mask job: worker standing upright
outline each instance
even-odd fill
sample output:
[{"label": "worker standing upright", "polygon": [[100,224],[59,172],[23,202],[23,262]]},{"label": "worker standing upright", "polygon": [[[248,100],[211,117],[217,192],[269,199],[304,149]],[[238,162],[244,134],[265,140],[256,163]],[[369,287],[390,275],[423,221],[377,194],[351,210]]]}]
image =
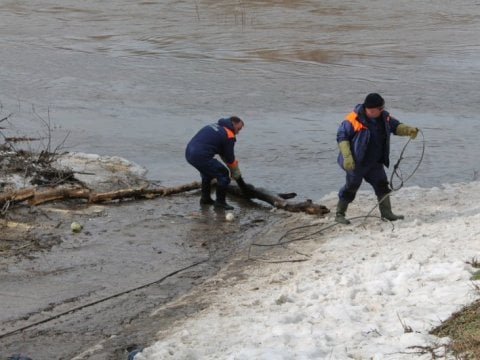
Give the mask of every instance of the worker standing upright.
[{"label": "worker standing upright", "polygon": [[389,167],[390,135],[409,136],[413,139],[417,136],[419,129],[403,124],[389,114],[385,109],[385,100],[377,93],[372,93],[367,95],[363,103],[356,105],[353,111],[346,115],[337,132],[337,141],[340,152],[338,156],[338,163],[346,172],[346,182],[339,192],[339,199],[336,211],[336,221],[343,224],[351,223],[345,216],[348,206],[354,199],[363,180],[367,181],[372,186],[379,201],[379,207],[382,218],[392,221],[405,218],[401,215],[396,215],[392,212],[390,199],[389,195],[391,191],[384,166]]}]

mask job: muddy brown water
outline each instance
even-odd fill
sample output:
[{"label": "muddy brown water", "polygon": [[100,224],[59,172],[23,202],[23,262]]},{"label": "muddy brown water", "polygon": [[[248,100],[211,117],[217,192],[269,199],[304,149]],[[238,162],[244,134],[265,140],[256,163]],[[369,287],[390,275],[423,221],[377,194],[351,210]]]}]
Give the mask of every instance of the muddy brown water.
[{"label": "muddy brown water", "polygon": [[[387,108],[401,120],[424,130],[426,150],[421,166],[407,184],[428,187],[478,178],[480,144],[477,140],[480,129],[478,91],[480,76],[480,3],[457,0],[447,2],[395,0],[377,1],[221,1],[87,1],[0,1],[0,119],[10,114],[8,135],[38,136],[42,141],[28,145],[42,149],[50,143],[66,150],[121,156],[148,168],[150,178],[170,187],[198,179],[198,175],[184,160],[184,146],[199,127],[222,116],[236,114],[247,121],[236,146],[240,166],[247,181],[277,192],[297,192],[300,198],[318,199],[339,190],[344,176],[336,164],[335,130],[345,114],[369,92],[380,92],[387,100]],[[23,332],[0,338],[0,355],[24,352],[37,359],[124,358],[124,346],[153,340],[155,331],[196,308],[168,309],[152,320],[148,315],[151,309],[167,304],[214,273],[256,236],[273,241],[278,234],[269,233],[285,224],[284,214],[270,212],[268,207],[237,204],[237,222],[226,223],[212,211],[201,213],[195,194],[105,207],[88,214],[60,214],[53,204],[30,211],[36,223],[51,226],[35,228],[37,250],[19,249],[18,257],[0,257],[0,334],[159,279],[197,261],[206,261],[155,285],[79,310]],[[409,146],[402,168],[406,177],[415,168],[422,146],[421,138]],[[74,217],[86,225],[81,234],[71,234],[68,225]],[[392,162],[397,159],[406,139],[392,139]],[[95,354],[88,349],[105,341]]]},{"label": "muddy brown water", "polygon": [[[380,92],[387,99],[387,109],[401,120],[424,130],[428,148],[424,163],[409,184],[430,187],[450,182],[471,180],[478,165],[475,155],[480,149],[475,137],[478,131],[480,60],[478,29],[480,24],[480,6],[477,2],[458,0],[441,3],[431,0],[413,3],[407,0],[365,1],[335,1],[293,0],[271,3],[267,1],[118,1],[114,3],[97,0],[87,2],[42,0],[34,3],[25,0],[0,2],[0,115],[12,113],[11,123],[19,128],[25,126],[38,127],[38,116],[51,120],[56,145],[68,134],[65,149],[109,155],[119,155],[146,167],[150,178],[170,186],[191,181],[199,176],[184,160],[185,145],[198,128],[223,116],[237,114],[247,121],[237,143],[237,154],[246,179],[255,184],[280,191],[294,191],[306,197],[316,199],[339,188],[343,174],[336,164],[336,128],[345,115],[371,91]],[[405,139],[394,139],[392,158],[397,159]],[[412,162],[418,159],[419,149],[413,147]],[[38,134],[46,136],[40,127]]]}]

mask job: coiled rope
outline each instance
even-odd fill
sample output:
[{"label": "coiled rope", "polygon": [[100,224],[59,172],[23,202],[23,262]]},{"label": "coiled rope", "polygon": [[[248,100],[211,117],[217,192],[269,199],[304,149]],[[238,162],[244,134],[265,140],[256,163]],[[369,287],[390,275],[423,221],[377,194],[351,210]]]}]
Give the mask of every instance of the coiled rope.
[{"label": "coiled rope", "polygon": [[[420,156],[414,169],[406,178],[403,177],[400,170],[400,164],[404,157],[405,152],[412,139],[410,137],[402,149],[399,157],[394,166],[390,179],[390,185],[392,192],[400,190],[405,184],[417,171],[423,161],[425,150],[425,138],[423,133],[420,129],[419,132],[422,137],[422,147]],[[304,229],[318,226],[320,224],[312,224],[295,227],[287,231],[278,239],[277,243],[270,244],[251,243],[248,253],[248,258],[250,258],[251,246],[262,247],[268,247],[283,246],[295,242],[307,240],[313,236],[323,232],[326,230],[338,225],[340,223],[334,222],[313,232],[296,238],[285,240],[291,233]],[[389,193],[376,202],[376,203],[369,212],[365,215],[349,218],[349,220],[363,219],[364,221],[369,217],[374,217],[378,218],[378,216],[372,216],[371,214],[384,199],[392,193]],[[401,183],[396,187],[393,183],[396,177]]]}]

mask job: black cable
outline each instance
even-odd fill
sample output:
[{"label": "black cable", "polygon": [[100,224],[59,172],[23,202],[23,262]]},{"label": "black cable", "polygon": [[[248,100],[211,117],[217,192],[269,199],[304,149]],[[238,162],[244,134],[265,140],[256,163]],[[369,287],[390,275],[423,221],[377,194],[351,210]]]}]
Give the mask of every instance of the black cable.
[{"label": "black cable", "polygon": [[[403,179],[401,175],[397,172],[400,163],[403,159],[403,155],[408,145],[412,139],[410,138],[404,146],[397,161],[394,166],[393,169],[392,173],[390,177],[390,185],[393,191],[396,191],[403,187],[404,183],[406,182],[415,174],[423,160],[424,155],[425,151],[425,138],[423,133],[420,129],[419,131],[422,136],[422,150],[420,158],[416,166],[410,175],[405,179]],[[394,175],[400,179],[401,183],[399,187],[397,187],[393,186],[393,181]]]},{"label": "black cable", "polygon": [[[252,246],[261,247],[267,247],[282,246],[291,243],[304,240],[335,226],[340,224],[334,221],[334,223],[321,228],[314,232],[291,240],[283,241],[291,232],[306,228],[319,226],[316,224],[312,224],[300,226],[290,229],[278,239],[277,243],[271,244],[264,244],[252,243],[249,248],[248,256],[250,259],[250,250]],[[390,185],[393,181],[394,175],[400,179],[401,183],[398,187],[391,186],[392,192],[401,189],[408,180],[415,174],[423,160],[425,151],[425,138],[423,132],[419,130],[422,136],[422,151],[418,163],[410,175],[405,179],[397,172],[407,147],[412,139],[410,137],[404,146],[397,161],[394,166],[390,179]],[[349,220],[361,219],[365,219],[369,217],[379,217],[370,215],[374,210],[389,194],[387,194],[375,204],[375,205],[366,215],[349,218]]]},{"label": "black cable", "polygon": [[[394,166],[390,178],[390,187],[393,192],[400,190],[404,185],[416,172],[420,166],[423,161],[425,150],[425,138],[423,132],[419,130],[422,136],[422,151],[419,159],[416,166],[410,175],[405,179],[398,173],[398,169],[400,164],[403,159],[403,155],[408,145],[412,139],[410,138],[404,146],[397,161]],[[377,202],[367,214],[364,218],[364,222],[376,208],[378,205],[384,201],[384,199],[391,195],[388,193],[381,198]],[[393,186],[393,181],[395,174],[400,181],[400,185],[397,187]]]},{"label": "black cable", "polygon": [[204,260],[188,266],[175,271],[159,279],[143,285],[127,290],[109,296],[74,308],[63,312],[51,317],[45,319],[19,328],[2,334],[0,334],[0,339],[28,329],[48,322],[59,318],[65,315],[70,314],[83,309],[112,299],[132,292],[144,288],[148,287],[154,284],[162,282],[168,278],[177,274],[183,271],[207,262],[209,260]]}]

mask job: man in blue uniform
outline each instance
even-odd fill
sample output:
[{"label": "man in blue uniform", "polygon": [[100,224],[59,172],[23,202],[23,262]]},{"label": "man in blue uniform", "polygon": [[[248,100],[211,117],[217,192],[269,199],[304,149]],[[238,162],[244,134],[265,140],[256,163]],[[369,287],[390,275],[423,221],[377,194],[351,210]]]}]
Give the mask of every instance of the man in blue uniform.
[{"label": "man in blue uniform", "polygon": [[409,136],[413,139],[417,136],[418,129],[401,123],[384,110],[385,101],[378,93],[367,94],[363,104],[358,104],[345,118],[339,127],[337,133],[337,141],[340,152],[338,156],[338,163],[346,172],[346,182],[339,192],[339,199],[336,211],[336,221],[343,224],[351,223],[345,216],[348,206],[354,199],[363,179],[372,186],[379,201],[379,207],[382,218],[392,221],[405,218],[401,215],[396,215],[392,212],[389,194],[391,192],[384,167],[389,167],[390,135]]},{"label": "man in blue uniform", "polygon": [[[234,208],[226,203],[226,190],[230,182],[230,176],[237,181],[240,185],[244,185],[234,152],[234,147],[236,140],[236,135],[240,132],[244,125],[243,120],[236,116],[226,118],[222,118],[216,123],[208,125],[199,130],[195,136],[191,139],[186,148],[186,160],[200,172],[202,181],[200,204],[213,204],[216,208],[228,210],[232,210]],[[216,194],[216,199],[214,202],[211,197],[211,181],[214,177],[217,181]],[[227,167],[214,157],[219,155]]]}]

